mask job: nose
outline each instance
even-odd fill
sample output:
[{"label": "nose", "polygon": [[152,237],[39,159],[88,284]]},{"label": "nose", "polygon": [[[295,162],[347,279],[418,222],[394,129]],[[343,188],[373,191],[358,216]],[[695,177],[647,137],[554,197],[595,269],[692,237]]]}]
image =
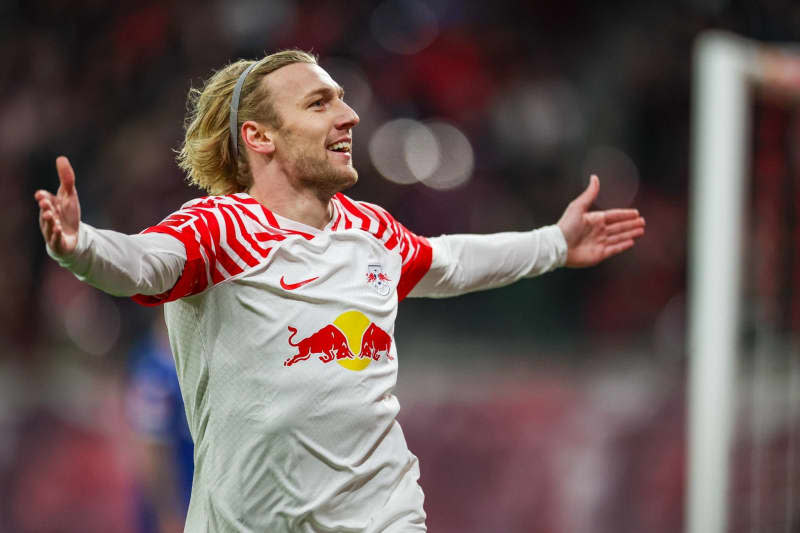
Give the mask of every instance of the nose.
[{"label": "nose", "polygon": [[350,129],[359,123],[360,119],[358,115],[348,104],[341,100],[338,101],[342,107],[340,117],[337,121],[336,126],[337,129]]}]

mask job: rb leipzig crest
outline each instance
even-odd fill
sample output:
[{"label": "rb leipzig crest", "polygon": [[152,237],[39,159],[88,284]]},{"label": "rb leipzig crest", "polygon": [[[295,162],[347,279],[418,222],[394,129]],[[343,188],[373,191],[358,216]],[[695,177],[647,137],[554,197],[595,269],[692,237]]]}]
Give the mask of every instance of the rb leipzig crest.
[{"label": "rb leipzig crest", "polygon": [[384,296],[388,295],[391,290],[390,279],[383,270],[382,265],[378,264],[370,264],[366,274],[367,284],[371,286],[379,295]]}]

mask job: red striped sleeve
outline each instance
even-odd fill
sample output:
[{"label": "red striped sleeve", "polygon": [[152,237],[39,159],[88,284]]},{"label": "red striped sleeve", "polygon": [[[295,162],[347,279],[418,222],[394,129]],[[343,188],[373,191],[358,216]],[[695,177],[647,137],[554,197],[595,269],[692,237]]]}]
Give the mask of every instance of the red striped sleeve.
[{"label": "red striped sleeve", "polygon": [[216,258],[218,263],[232,276],[241,273],[243,270],[227,252],[223,244],[229,245],[235,241],[235,237],[222,232],[214,212],[206,209],[197,210],[197,214],[205,220],[209,228]]},{"label": "red striped sleeve", "polygon": [[253,200],[232,196],[203,198],[185,204],[182,209],[172,214],[158,224],[146,229],[141,233],[163,233],[176,238],[184,244],[187,257],[182,273],[176,283],[170,290],[158,295],[134,295],[133,300],[143,305],[157,305],[203,292],[211,286],[243,272],[247,268],[255,267],[267,257],[270,251],[262,242],[266,240],[282,240],[284,236],[271,233],[280,230],[266,226],[250,211]]},{"label": "red striped sleeve", "polygon": [[[221,205],[219,211],[222,215],[225,222],[225,229],[228,242],[233,251],[246,263],[249,268],[257,265],[258,261],[250,252],[239,238],[237,233],[237,229],[234,224],[234,220],[226,209],[227,206]],[[246,229],[242,226],[238,226],[239,232],[246,243],[247,237]]]},{"label": "red striped sleeve", "polygon": [[267,257],[269,250],[270,249],[261,247],[254,239],[250,232],[246,230],[246,226],[238,211],[231,206],[224,206],[231,211],[230,212],[235,219],[245,239],[256,252],[263,258]]},{"label": "red striped sleeve", "polygon": [[208,285],[208,278],[206,272],[206,262],[200,252],[200,245],[191,227],[185,226],[182,231],[163,224],[146,229],[143,233],[161,233],[173,236],[182,242],[185,246],[187,257],[181,276],[171,290],[157,295],[149,295],[137,294],[131,298],[136,302],[145,306],[153,306],[165,303],[192,294],[196,294],[205,290]]},{"label": "red striped sleeve", "polygon": [[403,265],[401,273],[401,278],[397,288],[399,301],[405,298],[428,271],[430,268],[432,260],[432,247],[426,238],[415,234],[411,232],[401,224],[397,223],[403,235],[403,240],[407,245],[406,249],[408,253],[403,257]]},{"label": "red striped sleeve", "polygon": [[[404,299],[428,271],[431,265],[432,257],[432,247],[426,238],[413,233],[395,219],[384,209],[376,205],[363,202],[355,202],[340,193],[335,196],[340,203],[354,218],[362,221],[361,229],[368,231],[384,244],[387,249],[399,253],[402,263],[401,276],[397,288],[398,300]],[[369,231],[372,219],[377,222],[375,231]],[[368,219],[365,225],[363,216]]]}]

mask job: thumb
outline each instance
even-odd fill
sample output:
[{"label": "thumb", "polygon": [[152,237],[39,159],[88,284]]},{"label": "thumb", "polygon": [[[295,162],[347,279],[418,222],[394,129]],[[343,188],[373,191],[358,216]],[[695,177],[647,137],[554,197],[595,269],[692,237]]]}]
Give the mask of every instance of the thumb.
[{"label": "thumb", "polygon": [[56,166],[61,186],[66,194],[70,194],[74,191],[75,183],[75,175],[68,158],[64,156],[61,156],[56,159]]},{"label": "thumb", "polygon": [[600,186],[599,179],[596,175],[592,174],[590,178],[590,183],[581,195],[576,198],[576,203],[581,206],[584,210],[588,210],[598,196]]}]

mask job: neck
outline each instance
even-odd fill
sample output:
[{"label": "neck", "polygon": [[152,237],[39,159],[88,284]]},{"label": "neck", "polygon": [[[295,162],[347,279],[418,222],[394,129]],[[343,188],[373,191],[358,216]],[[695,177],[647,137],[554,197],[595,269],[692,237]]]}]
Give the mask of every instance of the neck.
[{"label": "neck", "polygon": [[255,199],[271,211],[281,216],[307,225],[322,230],[330,221],[332,214],[330,203],[331,196],[322,194],[315,190],[308,188],[272,187],[265,185],[263,181],[257,181],[246,191]]}]

